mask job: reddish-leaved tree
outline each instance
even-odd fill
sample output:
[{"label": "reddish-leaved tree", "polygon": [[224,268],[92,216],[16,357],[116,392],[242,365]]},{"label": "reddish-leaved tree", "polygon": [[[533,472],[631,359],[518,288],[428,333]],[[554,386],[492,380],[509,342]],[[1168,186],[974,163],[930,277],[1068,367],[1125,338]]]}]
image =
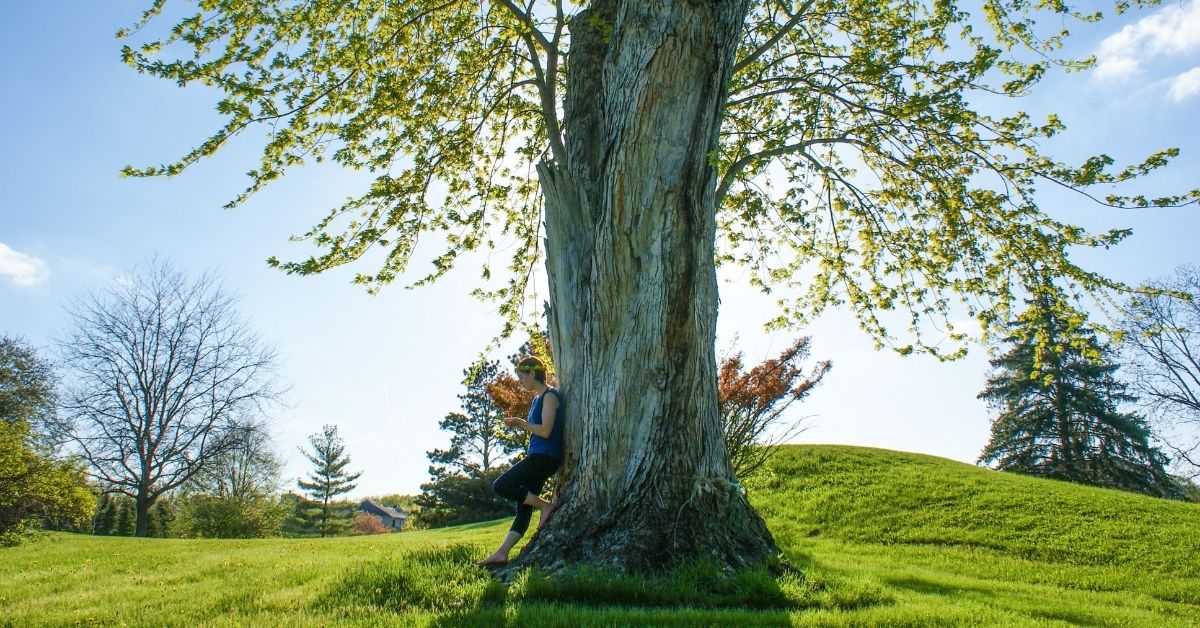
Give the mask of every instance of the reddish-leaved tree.
[{"label": "reddish-leaved tree", "polygon": [[777,356],[744,371],[743,353],[739,352],[724,358],[718,371],[718,391],[725,445],[736,476],[742,478],[759,468],[781,444],[801,430],[801,420],[784,416],[787,410],[811,391],[831,368],[831,361],[819,361],[806,375],[800,363],[810,354],[810,337],[801,337]]}]

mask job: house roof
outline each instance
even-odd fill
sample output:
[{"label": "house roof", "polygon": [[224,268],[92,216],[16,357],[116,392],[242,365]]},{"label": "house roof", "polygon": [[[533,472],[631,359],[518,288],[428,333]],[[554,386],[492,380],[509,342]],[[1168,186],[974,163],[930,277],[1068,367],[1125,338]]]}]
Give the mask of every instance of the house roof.
[{"label": "house roof", "polygon": [[361,507],[369,506],[373,509],[387,516],[398,519],[407,519],[408,515],[402,509],[398,509],[383,505],[371,500],[364,500],[360,506]]}]

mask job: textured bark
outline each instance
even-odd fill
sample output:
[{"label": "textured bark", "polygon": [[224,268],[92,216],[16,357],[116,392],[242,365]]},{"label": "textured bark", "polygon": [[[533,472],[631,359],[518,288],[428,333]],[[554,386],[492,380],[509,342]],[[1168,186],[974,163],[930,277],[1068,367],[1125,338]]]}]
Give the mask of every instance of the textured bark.
[{"label": "textured bark", "polygon": [[572,20],[569,76],[565,101],[567,164],[545,164],[538,170],[546,201],[547,265],[552,303],[550,322],[556,366],[566,400],[567,450],[559,508],[551,524],[537,535],[515,564],[598,563],[624,571],[652,571],[702,557],[730,567],[754,567],[778,553],[773,538],[736,483],[721,437],[714,347],[718,297],[714,261],[716,177],[708,156],[715,150],[727,85],[746,10],[745,2],[601,0]]}]

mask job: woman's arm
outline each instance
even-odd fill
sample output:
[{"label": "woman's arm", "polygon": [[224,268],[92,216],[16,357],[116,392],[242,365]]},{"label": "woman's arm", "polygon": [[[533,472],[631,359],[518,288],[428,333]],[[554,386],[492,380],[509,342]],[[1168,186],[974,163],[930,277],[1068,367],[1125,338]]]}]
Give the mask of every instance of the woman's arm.
[{"label": "woman's arm", "polygon": [[559,402],[557,394],[551,395],[548,394],[543,397],[542,404],[542,423],[539,425],[532,424],[524,419],[515,419],[512,424],[516,425],[528,432],[543,438],[547,438],[552,434]]},{"label": "woman's arm", "polygon": [[559,404],[559,399],[557,394],[548,394],[543,397],[542,406],[542,420],[541,425],[530,427],[534,428],[531,432],[543,438],[547,438],[552,434]]}]

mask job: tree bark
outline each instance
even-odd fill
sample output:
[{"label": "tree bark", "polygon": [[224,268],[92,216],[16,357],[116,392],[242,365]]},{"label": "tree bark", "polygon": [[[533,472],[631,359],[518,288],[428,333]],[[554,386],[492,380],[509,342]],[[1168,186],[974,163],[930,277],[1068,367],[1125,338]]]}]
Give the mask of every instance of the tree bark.
[{"label": "tree bark", "polygon": [[570,69],[565,100],[567,164],[543,164],[538,170],[545,197],[547,268],[551,296],[550,327],[557,371],[565,398],[566,446],[560,504],[551,524],[537,535],[513,565],[598,564],[624,571],[652,572],[691,560],[709,559],[724,567],[743,568],[759,565],[779,552],[768,530],[736,482],[722,440],[716,382],[715,333],[718,299],[714,257],[716,175],[709,158],[717,145],[722,108],[747,7],[743,1],[600,0],[571,21]]},{"label": "tree bark", "polygon": [[146,496],[145,492],[140,492],[135,499],[135,537],[147,537],[149,529],[149,512],[153,502]]}]

